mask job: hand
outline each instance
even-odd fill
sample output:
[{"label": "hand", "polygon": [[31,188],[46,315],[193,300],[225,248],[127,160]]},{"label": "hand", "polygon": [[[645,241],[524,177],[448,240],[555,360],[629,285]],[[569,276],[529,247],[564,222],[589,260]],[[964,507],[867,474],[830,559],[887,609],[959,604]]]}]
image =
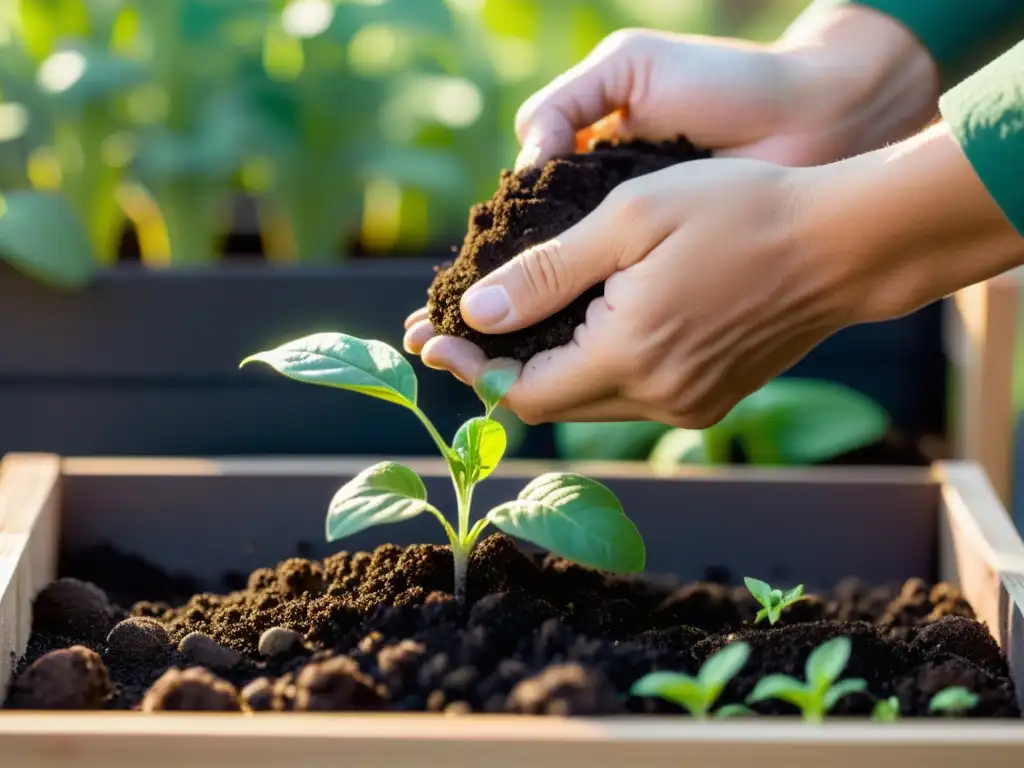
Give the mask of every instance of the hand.
[{"label": "hand", "polygon": [[[503,333],[525,327],[559,310],[592,285],[605,280],[605,296],[593,302],[572,343],[536,356],[525,364],[503,403],[526,422],[652,420],[688,428],[704,428],[719,421],[737,402],[795,363],[824,338],[847,325],[891,318],[1024,262],[1024,242],[986,191],[943,124],[899,145],[828,166],[800,169],[743,159],[693,161],[622,184],[589,216],[555,240],[530,250],[488,275],[464,295],[462,309],[470,325],[485,333]],[[464,382],[473,383],[488,363],[480,349],[462,338],[436,337],[416,346],[427,366],[451,371]]]},{"label": "hand", "polygon": [[591,126],[607,121],[597,133],[621,134],[651,140],[672,139],[681,134],[719,156],[740,156],[790,165],[820,164],[879,147],[919,129],[935,114],[938,91],[938,71],[924,48],[906,29],[887,16],[856,6],[808,10],[776,44],[762,45],[742,41],[632,29],[616,31],[597,46],[588,57],[527,100],[516,115],[516,131],[522,146],[516,167],[540,164],[551,158],[574,151]]}]

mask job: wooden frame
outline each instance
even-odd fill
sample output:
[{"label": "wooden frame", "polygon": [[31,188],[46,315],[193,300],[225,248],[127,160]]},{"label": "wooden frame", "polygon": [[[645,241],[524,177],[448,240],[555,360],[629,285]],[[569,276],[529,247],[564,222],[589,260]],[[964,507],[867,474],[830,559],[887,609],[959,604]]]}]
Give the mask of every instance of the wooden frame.
[{"label": "wooden frame", "polygon": [[954,457],[978,461],[985,470],[1002,502],[1009,507],[1011,503],[1015,417],[1013,403],[1013,379],[1018,305],[1020,298],[1020,277],[1011,272],[959,291],[946,306],[944,338],[947,356],[952,366],[955,390],[952,394],[950,430]]},{"label": "wooden frame", "polygon": [[[495,716],[382,715],[182,714],[0,712],[0,751],[4,766],[95,768],[135,764],[161,768],[205,761],[220,768],[282,765],[288,757],[309,768],[345,765],[558,766],[581,764],[611,768],[635,761],[642,765],[684,764],[698,768],[791,768],[796,765],[903,767],[920,764],[1004,768],[1024,760],[1024,722],[829,722],[817,728],[786,719],[702,724],[680,718],[563,719]],[[957,582],[1007,653],[1019,694],[1024,698],[1024,546],[979,465],[954,461],[926,469],[873,470],[856,468],[780,470],[683,468],[671,477],[651,478],[645,471],[620,465],[579,465],[572,468],[603,480],[619,495],[648,542],[653,571],[674,560],[683,579],[702,566],[709,552],[730,543],[737,553],[718,552],[729,565],[739,560],[762,573],[799,554],[811,587],[858,562],[866,579],[930,574]],[[29,636],[32,597],[55,573],[59,543],[67,551],[106,539],[131,552],[153,555],[186,568],[209,560],[209,551],[182,551],[188,519],[207,522],[212,511],[221,508],[223,520],[202,532],[234,567],[242,556],[230,546],[240,514],[254,521],[243,537],[257,557],[290,555],[280,533],[286,529],[301,537],[322,523],[323,507],[333,488],[367,464],[368,460],[232,460],[63,459],[50,455],[8,455],[0,467],[0,660],[22,652]],[[485,504],[504,496],[547,465],[509,461],[479,488]],[[779,540],[735,535],[756,517],[786,514],[794,524]],[[439,461],[411,461],[437,502],[444,505],[446,478]],[[416,519],[382,534],[389,541],[437,539],[436,525],[416,526]],[[145,519],[139,520],[139,500],[149,499]],[[291,517],[282,522],[280,505],[287,500]],[[9,667],[0,667],[0,686],[6,686]],[[242,510],[233,513],[223,502],[230,497]],[[874,527],[873,537],[855,534]]]}]

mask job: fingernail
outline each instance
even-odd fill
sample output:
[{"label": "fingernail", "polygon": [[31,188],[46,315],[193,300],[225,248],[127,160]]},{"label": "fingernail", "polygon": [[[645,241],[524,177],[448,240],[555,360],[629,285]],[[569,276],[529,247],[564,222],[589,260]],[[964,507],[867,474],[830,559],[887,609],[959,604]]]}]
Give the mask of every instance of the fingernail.
[{"label": "fingernail", "polygon": [[515,166],[515,170],[518,171],[531,167],[535,165],[541,153],[541,147],[538,145],[528,145],[521,150],[516,159]]},{"label": "fingernail", "polygon": [[505,288],[501,286],[483,286],[470,288],[464,295],[461,304],[463,316],[470,325],[482,329],[498,323],[505,319],[511,312],[511,304],[509,296]]}]

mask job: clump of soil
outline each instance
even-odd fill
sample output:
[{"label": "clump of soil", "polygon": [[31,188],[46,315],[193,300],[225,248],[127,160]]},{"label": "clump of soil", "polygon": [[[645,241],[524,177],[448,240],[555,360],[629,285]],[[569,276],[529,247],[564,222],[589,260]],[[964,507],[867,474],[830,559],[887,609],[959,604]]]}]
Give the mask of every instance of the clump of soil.
[{"label": "clump of soil", "polygon": [[440,267],[428,291],[429,319],[438,333],[466,338],[479,346],[489,358],[507,357],[524,361],[541,352],[569,343],[577,326],[583,323],[588,305],[604,293],[603,283],[591,288],[561,311],[531,327],[506,334],[488,335],[476,332],[463,322],[460,307],[461,297],[470,286],[523,251],[559,235],[591,213],[615,187],[628,180],[690,160],[710,157],[710,153],[699,149],[684,138],[669,142],[653,143],[637,140],[620,142],[598,141],[587,151],[551,161],[540,168],[501,172],[499,189],[489,201],[473,206],[463,246],[453,263]]},{"label": "clump of soil", "polygon": [[[929,697],[942,688],[964,684],[982,697],[972,716],[1020,717],[1005,657],[957,588],[915,579],[893,587],[872,587],[852,578],[791,607],[777,626],[751,625],[758,607],[745,588],[711,581],[685,584],[597,573],[551,555],[523,553],[510,538],[497,533],[479,544],[471,557],[468,599],[463,606],[452,598],[452,559],[449,547],[384,545],[371,552],[340,552],[319,562],[296,558],[251,573],[246,588],[224,594],[201,593],[176,606],[161,606],[162,594],[124,610],[110,604],[99,586],[51,589],[40,595],[45,611],[36,613],[28,653],[18,664],[5,706],[169,710],[506,712],[576,716],[680,711],[670,703],[628,695],[631,684],[651,670],[695,672],[711,653],[738,638],[751,643],[751,659],[723,693],[723,703],[741,703],[764,674],[782,673],[802,677],[807,655],[823,641],[843,634],[852,640],[852,656],[844,676],[865,678],[870,693],[843,698],[834,714],[868,715],[876,698],[898,696],[905,716],[926,716]],[[87,596],[94,616],[116,616],[122,620],[98,641],[93,623],[54,622],[55,594]],[[770,701],[755,707],[760,714],[794,714],[790,705]],[[282,639],[274,653],[268,653],[268,636]]]}]

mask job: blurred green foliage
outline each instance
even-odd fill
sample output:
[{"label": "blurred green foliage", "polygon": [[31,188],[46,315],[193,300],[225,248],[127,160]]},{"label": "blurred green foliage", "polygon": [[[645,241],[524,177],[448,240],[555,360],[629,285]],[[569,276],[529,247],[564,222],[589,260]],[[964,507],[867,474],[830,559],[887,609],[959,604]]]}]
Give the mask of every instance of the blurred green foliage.
[{"label": "blurred green foliage", "polygon": [[[69,210],[50,222],[83,230],[67,236],[70,285],[83,260],[115,263],[125,221],[134,223],[145,261],[155,266],[211,263],[231,225],[233,202],[243,191],[259,200],[260,224],[269,258],[310,262],[334,261],[357,241],[372,251],[442,249],[460,240],[471,204],[492,194],[500,171],[515,157],[514,114],[524,98],[582,58],[607,34],[626,25],[769,40],[803,9],[805,0],[226,0],[5,0],[0,6],[0,187],[9,202],[30,192],[62,196]],[[0,244],[21,254],[24,263],[50,259],[39,251],[53,246],[53,239],[22,225],[7,234],[0,208]]]}]

